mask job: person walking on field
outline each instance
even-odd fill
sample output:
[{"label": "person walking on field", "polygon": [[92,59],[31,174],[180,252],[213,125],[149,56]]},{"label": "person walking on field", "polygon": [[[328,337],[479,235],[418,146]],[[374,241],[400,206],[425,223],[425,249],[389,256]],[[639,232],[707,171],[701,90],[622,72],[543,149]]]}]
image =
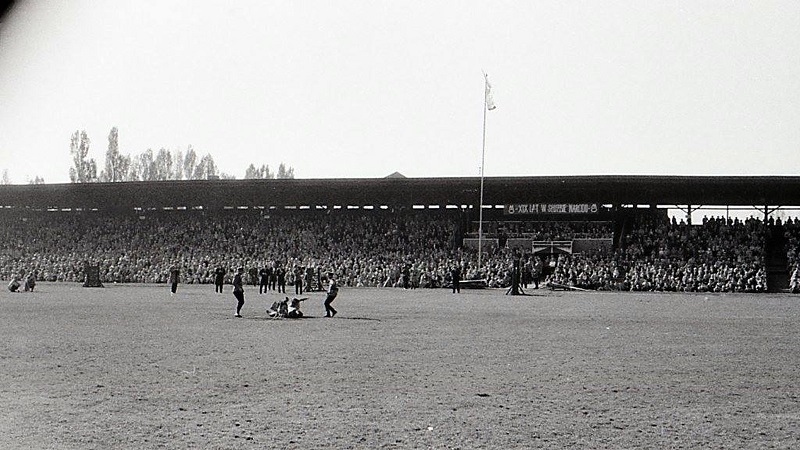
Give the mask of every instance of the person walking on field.
[{"label": "person walking on field", "polygon": [[329,286],[324,304],[326,312],[326,317],[332,317],[337,314],[337,310],[333,308],[331,304],[334,300],[338,294],[338,285],[333,277],[333,273],[329,273],[328,276],[329,282]]},{"label": "person walking on field", "polygon": [[241,310],[244,304],[244,297],[243,280],[244,268],[239,267],[235,276],[233,280],[233,293],[238,302],[235,317],[241,318]]}]

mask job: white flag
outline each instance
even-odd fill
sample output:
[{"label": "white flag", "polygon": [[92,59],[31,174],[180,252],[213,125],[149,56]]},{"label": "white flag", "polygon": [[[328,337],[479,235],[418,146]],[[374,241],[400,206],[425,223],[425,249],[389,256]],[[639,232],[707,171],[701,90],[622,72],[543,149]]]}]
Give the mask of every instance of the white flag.
[{"label": "white flag", "polygon": [[484,74],[485,76],[485,103],[488,110],[494,110],[496,107],[493,98],[491,85],[488,80],[488,75]]}]

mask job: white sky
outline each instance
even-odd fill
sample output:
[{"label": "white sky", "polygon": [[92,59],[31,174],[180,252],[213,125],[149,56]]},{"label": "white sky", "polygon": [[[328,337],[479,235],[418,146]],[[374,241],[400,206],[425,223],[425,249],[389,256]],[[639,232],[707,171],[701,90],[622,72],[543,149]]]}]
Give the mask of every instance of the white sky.
[{"label": "white sky", "polygon": [[85,129],[92,141],[91,154],[102,168],[110,128],[119,127],[121,153],[137,154],[149,148],[211,153],[221,171],[242,178],[249,163],[293,166],[298,178],[383,177],[397,170],[408,177],[479,176],[483,118],[483,70],[489,74],[498,108],[488,113],[485,175],[688,174],[794,175],[800,172],[800,1],[784,1],[462,1],[92,1],[20,1],[0,24],[0,172],[7,168],[12,182],[24,183],[38,175],[49,183],[68,182],[70,134]]}]

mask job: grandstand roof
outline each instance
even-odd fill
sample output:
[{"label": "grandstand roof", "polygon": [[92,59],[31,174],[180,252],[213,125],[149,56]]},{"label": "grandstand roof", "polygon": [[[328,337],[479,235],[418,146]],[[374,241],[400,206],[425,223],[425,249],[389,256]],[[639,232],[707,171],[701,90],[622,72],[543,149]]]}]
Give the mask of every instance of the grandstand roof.
[{"label": "grandstand roof", "polygon": [[[287,179],[265,180],[210,180],[29,185],[0,185],[0,206],[41,209],[50,208],[118,209],[180,207],[221,208],[227,206],[374,205],[475,205],[480,199],[480,179],[476,177],[448,178],[390,178],[369,179]],[[491,205],[529,203],[588,203],[611,204],[771,206],[800,206],[800,177],[768,176],[545,176],[541,177],[487,177],[484,181],[484,204]]]}]

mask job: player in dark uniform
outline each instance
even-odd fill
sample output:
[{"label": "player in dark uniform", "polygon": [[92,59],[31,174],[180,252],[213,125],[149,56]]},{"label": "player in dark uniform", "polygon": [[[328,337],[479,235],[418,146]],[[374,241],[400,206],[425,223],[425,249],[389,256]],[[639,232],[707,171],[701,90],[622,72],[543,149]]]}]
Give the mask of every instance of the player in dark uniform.
[{"label": "player in dark uniform", "polygon": [[241,310],[244,304],[244,295],[243,282],[244,268],[238,268],[233,280],[233,293],[238,302],[235,317],[241,318]]},{"label": "player in dark uniform", "polygon": [[277,275],[277,289],[279,293],[285,293],[286,281],[286,273],[285,269],[281,266],[276,269]]},{"label": "player in dark uniform", "polygon": [[451,271],[452,287],[452,293],[460,293],[461,269],[460,265],[454,265]]},{"label": "player in dark uniform", "polygon": [[259,272],[260,279],[259,288],[259,294],[263,294],[268,290],[269,282],[269,269],[266,267],[262,267]]},{"label": "player in dark uniform", "polygon": [[180,271],[177,266],[173,265],[170,268],[169,280],[171,285],[171,295],[174,295],[176,293],[179,280],[180,276]]},{"label": "player in dark uniform", "polygon": [[294,266],[294,277],[295,295],[302,295],[303,291],[303,278],[304,268],[300,266]]},{"label": "player in dark uniform", "polygon": [[277,269],[274,264],[273,262],[268,269],[269,273],[269,284],[268,286],[270,290],[276,290],[277,288]]},{"label": "player in dark uniform", "polygon": [[252,285],[254,286],[258,285],[259,281],[258,276],[259,278],[259,271],[257,267],[251,267],[248,271],[248,279],[247,283]]},{"label": "player in dark uniform", "polygon": [[224,278],[226,273],[226,269],[222,266],[218,266],[215,270],[215,293],[222,293],[223,291]]},{"label": "player in dark uniform", "polygon": [[403,289],[409,289],[410,287],[410,264],[407,263],[403,265],[402,274],[402,279]]}]

